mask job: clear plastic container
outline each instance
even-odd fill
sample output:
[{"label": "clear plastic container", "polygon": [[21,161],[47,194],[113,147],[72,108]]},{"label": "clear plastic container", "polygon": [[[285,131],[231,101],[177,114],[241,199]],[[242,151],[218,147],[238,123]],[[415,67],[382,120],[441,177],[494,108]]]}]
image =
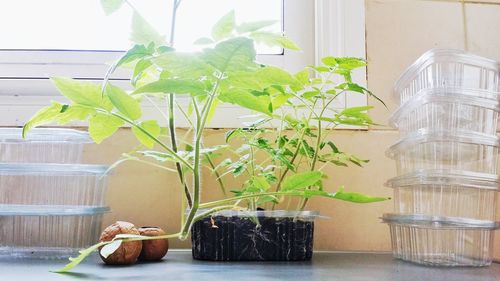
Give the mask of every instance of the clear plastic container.
[{"label": "clear plastic container", "polygon": [[92,245],[97,242],[101,231],[102,215],[110,210],[105,207],[57,206],[2,205],[0,206],[0,255],[6,255],[11,257],[52,259],[61,258],[66,258],[75,254],[77,251]]},{"label": "clear plastic container", "polygon": [[384,214],[382,220],[389,225],[391,237],[393,255],[396,258],[420,264],[434,266],[487,266],[491,264],[492,260],[493,250],[494,230],[498,228],[499,224],[495,222],[488,221],[454,218],[413,215]]},{"label": "clear plastic container", "polygon": [[394,92],[402,105],[412,97],[419,93],[422,89],[455,87],[466,89],[478,89],[496,92],[500,91],[500,66],[499,62],[458,50],[446,49],[434,49],[425,53],[401,75],[394,87]]},{"label": "clear plastic container", "polygon": [[401,136],[405,136],[420,129],[439,130],[445,130],[456,133],[464,131],[495,135],[497,127],[500,105],[499,101],[500,95],[498,94],[476,90],[466,90],[449,88],[447,89],[428,89],[424,90],[418,95],[413,97],[403,106],[398,109],[392,116],[389,122],[394,127],[399,129]]},{"label": "clear plastic container", "polygon": [[22,128],[0,128],[0,162],[14,162],[37,163],[80,163],[81,161],[84,144],[91,143],[88,133],[70,129],[48,128],[36,128],[29,131],[26,139],[22,138]]},{"label": "clear plastic container", "polygon": [[499,141],[497,136],[461,132],[460,134],[444,131],[434,131],[422,129],[407,136],[391,147],[387,150],[386,155],[396,161],[397,174],[402,175],[420,170],[429,170],[433,169],[444,170],[457,170],[491,174],[497,174],[497,165]]},{"label": "clear plastic container", "polygon": [[494,221],[497,196],[497,192],[500,187],[500,178],[496,175],[474,173],[445,171],[441,170],[435,170],[433,171],[420,171],[391,179],[385,184],[394,189],[394,196],[393,200],[395,208],[395,212],[401,214],[416,214],[449,217],[459,217],[482,220]]},{"label": "clear plastic container", "polygon": [[0,163],[0,204],[54,205],[79,205],[100,206],[104,205],[105,194],[106,190],[106,178],[105,173],[108,167],[99,165],[47,164],[15,163]]}]

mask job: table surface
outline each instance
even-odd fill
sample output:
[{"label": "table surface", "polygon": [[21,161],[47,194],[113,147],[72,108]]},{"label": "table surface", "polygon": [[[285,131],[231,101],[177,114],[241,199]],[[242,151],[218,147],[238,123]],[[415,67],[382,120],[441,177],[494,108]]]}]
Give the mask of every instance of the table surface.
[{"label": "table surface", "polygon": [[153,263],[143,263],[130,266],[104,266],[98,256],[94,255],[68,273],[58,274],[49,271],[63,267],[65,260],[25,260],[0,258],[0,280],[12,281],[35,280],[49,281],[54,280],[132,280],[137,281],[148,280],[174,280],[178,281],[191,280],[201,281],[212,280],[250,281],[285,280],[289,281],[298,280],[304,281],[315,280],[369,281],[402,280],[408,281],[417,280],[447,280],[460,281],[464,280],[485,281],[500,280],[500,264],[494,264],[489,267],[481,268],[442,268],[421,266],[393,259],[390,254],[372,253],[354,253],[316,252],[310,262],[209,262],[192,260],[190,251],[170,251],[164,261]]}]

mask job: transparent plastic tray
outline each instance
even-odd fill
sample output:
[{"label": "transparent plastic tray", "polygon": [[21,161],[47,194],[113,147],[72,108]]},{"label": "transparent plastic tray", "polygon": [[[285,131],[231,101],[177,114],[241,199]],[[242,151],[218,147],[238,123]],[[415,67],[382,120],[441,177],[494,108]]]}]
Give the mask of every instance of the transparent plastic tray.
[{"label": "transparent plastic tray", "polygon": [[439,130],[447,130],[453,132],[467,131],[472,132],[495,135],[497,127],[500,105],[499,101],[500,95],[477,90],[471,90],[453,89],[430,89],[424,90],[418,95],[413,97],[403,106],[398,109],[392,116],[389,122],[394,127],[399,129],[401,136],[405,136],[420,129]]},{"label": "transparent plastic tray", "polygon": [[0,204],[54,205],[81,205],[100,206],[104,205],[104,201],[106,189],[106,178],[105,173],[108,167],[99,165],[48,164],[14,163],[0,163]]},{"label": "transparent plastic tray", "polygon": [[393,254],[396,258],[420,264],[434,266],[487,266],[491,264],[492,260],[493,250],[494,230],[498,228],[499,224],[491,221],[487,221],[453,218],[412,215],[384,214],[382,220],[389,225],[391,237]]},{"label": "transparent plastic tray", "polygon": [[28,134],[26,139],[22,138],[22,128],[0,128],[0,162],[16,162],[39,163],[80,163],[84,144],[91,143],[88,133],[71,129],[39,128],[32,129]]},{"label": "transparent plastic tray", "polygon": [[101,229],[102,215],[110,210],[106,207],[57,206],[0,205],[0,255],[5,255],[10,257],[51,259],[62,258],[66,258],[73,255],[79,250],[87,247],[93,244],[98,240]]},{"label": "transparent plastic tray", "polygon": [[463,132],[459,134],[446,131],[434,131],[422,129],[407,136],[391,147],[387,150],[386,155],[396,161],[397,174],[402,175],[420,170],[438,169],[439,170],[458,170],[482,173],[493,174],[497,174],[497,165],[499,141],[496,136]]},{"label": "transparent plastic tray", "polygon": [[500,91],[500,66],[499,62],[472,54],[463,51],[450,49],[434,49],[425,53],[401,75],[394,87],[394,92],[402,105],[412,97],[419,93],[422,89],[456,87],[466,89],[479,89],[496,92]]},{"label": "transparent plastic tray", "polygon": [[396,213],[405,214],[417,214],[448,217],[460,217],[473,219],[494,221],[497,196],[497,192],[500,186],[500,178],[496,175],[438,170],[432,170],[430,171],[420,171],[391,179],[385,184],[394,189],[394,204]]}]

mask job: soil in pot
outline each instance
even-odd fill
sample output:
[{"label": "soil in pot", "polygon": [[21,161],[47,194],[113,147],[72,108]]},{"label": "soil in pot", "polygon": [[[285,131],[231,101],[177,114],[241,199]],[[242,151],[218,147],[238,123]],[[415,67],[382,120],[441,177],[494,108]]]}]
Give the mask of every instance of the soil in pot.
[{"label": "soil in pot", "polygon": [[193,258],[200,260],[223,261],[305,261],[311,259],[313,251],[314,220],[294,220],[294,217],[259,217],[260,227],[255,223],[255,219],[243,216],[218,216],[208,217],[198,221],[193,226],[191,232]]}]

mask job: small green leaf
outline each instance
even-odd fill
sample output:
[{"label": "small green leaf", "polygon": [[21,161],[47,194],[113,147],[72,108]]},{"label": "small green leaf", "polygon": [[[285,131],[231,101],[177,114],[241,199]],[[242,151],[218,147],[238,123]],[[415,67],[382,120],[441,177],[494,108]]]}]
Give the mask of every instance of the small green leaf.
[{"label": "small green leaf", "polygon": [[241,24],[236,27],[236,31],[241,34],[243,33],[254,32],[264,28],[267,27],[271,26],[277,23],[279,21],[271,20],[272,21],[266,20],[268,21],[259,21],[244,23]]},{"label": "small green leaf", "polygon": [[101,248],[100,253],[100,254],[103,258],[107,258],[117,250],[121,245],[123,241],[124,240],[114,240],[114,241],[109,244],[108,244]]},{"label": "small green leaf", "polygon": [[142,114],[141,109],[139,102],[124,91],[120,88],[110,84],[106,88],[106,94],[109,98],[111,102],[119,112],[123,114],[126,117],[132,120],[136,120],[140,118]]},{"label": "small green leaf", "polygon": [[89,133],[92,139],[98,144],[115,133],[118,129],[120,127],[124,124],[124,121],[114,116],[100,113],[97,114],[90,118],[89,125]]},{"label": "small green leaf", "polygon": [[62,268],[53,272],[57,273],[62,273],[67,272],[79,264],[87,257],[95,251],[101,247],[107,244],[111,243],[111,241],[107,241],[109,242],[101,242],[83,250],[79,251],[80,255],[75,258],[69,258],[69,263],[67,264]]},{"label": "small green leaf", "polygon": [[51,79],[62,95],[66,97],[76,104],[98,108],[104,109],[108,111],[112,109],[112,104],[106,96],[102,96],[101,91],[101,87],[97,84],[91,82],[83,81],[76,80],[68,78],[55,77]]},{"label": "small green leaf", "polygon": [[285,49],[296,50],[301,50],[299,46],[287,37],[283,35],[278,33],[266,32],[260,31],[262,32],[254,32],[250,34],[250,37],[254,39],[256,42],[261,43],[267,45],[271,47],[275,46],[279,46]]},{"label": "small green leaf", "polygon": [[294,75],[297,80],[304,85],[308,84],[309,83],[310,73],[308,69],[304,69],[298,72]]},{"label": "small green leaf", "polygon": [[[159,125],[156,120],[150,120],[139,123],[141,124],[138,125],[149,134],[155,138],[159,137],[160,133],[161,133],[161,129]],[[152,148],[156,142],[149,136],[137,127],[132,127],[132,131],[138,140],[144,145],[149,148]]]},{"label": "small green leaf", "polygon": [[107,16],[113,13],[119,9],[125,2],[125,0],[101,0],[101,6]]},{"label": "small green leaf", "polygon": [[150,93],[162,93],[185,94],[189,94],[194,96],[206,94],[205,85],[201,82],[196,80],[178,79],[163,79],[145,85],[135,90],[133,94]]},{"label": "small green leaf", "polygon": [[136,64],[134,68],[134,71],[132,80],[132,84],[135,86],[137,82],[137,81],[146,69],[148,69],[152,64],[152,62],[148,59],[140,59]]},{"label": "small green leaf", "polygon": [[165,36],[160,35],[140,14],[134,11],[132,22],[132,31],[130,36],[130,40],[135,43],[140,44],[144,44],[146,45],[153,42],[157,45],[164,45],[165,41]]},{"label": "small green leaf", "polygon": [[285,191],[295,190],[308,187],[317,184],[317,182],[321,180],[323,173],[319,171],[308,171],[306,172],[298,173],[291,176],[285,178],[282,184],[282,190]]},{"label": "small green leaf", "polygon": [[232,10],[221,18],[218,21],[213,27],[211,32],[212,38],[216,40],[216,41],[220,41],[222,39],[228,38],[232,33],[234,29],[235,25],[235,15],[234,10]]},{"label": "small green leaf", "polygon": [[193,42],[194,45],[207,45],[215,43],[212,39],[205,37],[201,37],[203,38],[200,38]]},{"label": "small green leaf", "polygon": [[53,121],[60,113],[63,107],[63,105],[59,103],[55,102],[52,102],[52,104],[39,110],[29,121],[25,123],[23,127],[22,134],[23,138],[26,138],[28,132],[33,128],[40,125],[49,123]]},{"label": "small green leaf", "polygon": [[333,198],[356,203],[368,203],[384,201],[385,201],[391,198],[383,197],[374,197],[359,193],[352,193],[344,192],[344,188],[342,186],[339,191],[328,196],[327,197]]}]

